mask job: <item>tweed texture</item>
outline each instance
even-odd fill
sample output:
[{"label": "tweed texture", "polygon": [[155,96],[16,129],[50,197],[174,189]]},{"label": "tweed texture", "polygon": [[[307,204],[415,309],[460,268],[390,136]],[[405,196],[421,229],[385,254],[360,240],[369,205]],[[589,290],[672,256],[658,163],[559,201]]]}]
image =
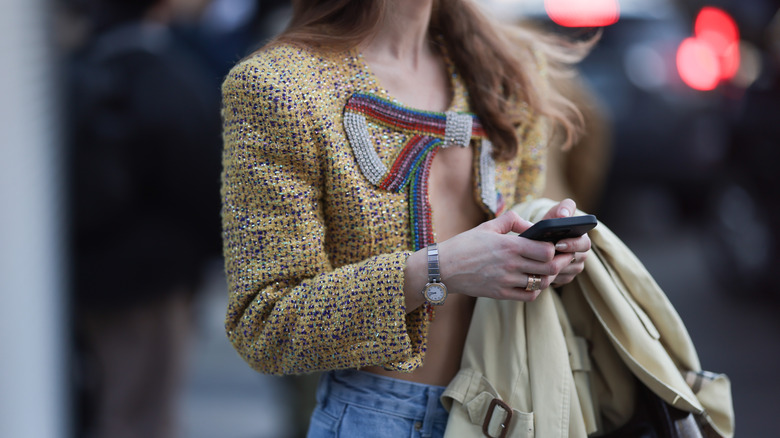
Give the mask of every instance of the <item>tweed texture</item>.
[{"label": "tweed texture", "polygon": [[[288,45],[279,45],[263,50],[236,65],[223,82],[223,136],[222,214],[225,266],[230,295],[225,328],[234,347],[251,366],[262,373],[289,374],[377,365],[400,371],[411,371],[423,364],[431,310],[423,306],[407,314],[403,294],[405,260],[415,248],[410,227],[410,203],[408,192],[387,191],[372,184],[361,172],[343,126],[344,107],[354,93],[373,95],[398,103],[383,89],[358,52],[330,53]],[[494,179],[503,206],[539,196],[544,182],[545,143],[543,123],[517,129],[523,141],[515,159],[497,163]],[[381,124],[368,123],[370,139],[386,166],[396,158],[410,135]],[[468,95],[456,72],[450,67],[453,96],[449,111],[468,112]],[[475,146],[474,175],[475,200],[484,206],[480,198],[479,151]]]}]

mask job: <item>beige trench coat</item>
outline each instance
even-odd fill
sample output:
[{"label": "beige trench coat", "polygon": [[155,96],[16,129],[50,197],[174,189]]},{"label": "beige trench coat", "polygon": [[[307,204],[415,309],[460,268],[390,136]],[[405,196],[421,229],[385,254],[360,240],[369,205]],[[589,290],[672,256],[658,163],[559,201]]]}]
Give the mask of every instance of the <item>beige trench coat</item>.
[{"label": "beige trench coat", "polygon": [[[441,401],[451,411],[445,438],[486,436],[498,437],[505,431],[507,437],[583,437],[601,434],[627,421],[632,413],[636,377],[670,405],[699,415],[722,437],[733,437],[734,417],[729,380],[726,376],[702,371],[694,346],[681,319],[657,284],[634,254],[602,223],[589,233],[593,248],[582,273],[558,293],[548,288],[532,303],[477,299],[461,363],[461,370],[445,391]],[[549,200],[536,200],[516,206],[513,210],[531,221],[538,221],[554,203]],[[506,421],[511,410],[511,421]]]}]

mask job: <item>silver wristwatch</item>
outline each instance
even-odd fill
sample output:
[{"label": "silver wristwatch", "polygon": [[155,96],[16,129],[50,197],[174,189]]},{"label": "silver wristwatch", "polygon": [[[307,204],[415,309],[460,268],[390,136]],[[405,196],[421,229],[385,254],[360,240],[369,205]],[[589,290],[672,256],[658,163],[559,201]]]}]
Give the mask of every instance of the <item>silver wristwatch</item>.
[{"label": "silver wristwatch", "polygon": [[447,287],[441,282],[441,278],[439,266],[439,258],[438,247],[436,243],[427,246],[428,274],[428,282],[422,292],[424,297],[428,303],[435,305],[442,305],[448,296]]}]

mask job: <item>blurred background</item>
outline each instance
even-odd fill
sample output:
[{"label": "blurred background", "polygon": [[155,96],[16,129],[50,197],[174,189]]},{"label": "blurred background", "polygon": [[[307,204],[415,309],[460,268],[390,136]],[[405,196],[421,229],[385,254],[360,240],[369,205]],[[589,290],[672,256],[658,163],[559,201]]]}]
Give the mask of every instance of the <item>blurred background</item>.
[{"label": "blurred background", "polygon": [[[219,84],[230,67],[284,27],[289,15],[289,2],[262,0],[3,0],[0,9],[0,278],[0,437],[178,436],[188,438],[298,437],[306,427],[316,377],[278,378],[256,374],[233,352],[224,335],[223,320],[227,300],[219,247]],[[776,0],[482,0],[486,7],[509,19],[583,39],[603,26],[601,41],[580,66],[581,76],[560,83],[582,107],[589,127],[587,136],[570,151],[551,155],[549,197],[573,196],[581,208],[596,214],[633,249],[664,289],[687,325],[705,370],[727,373],[731,378],[739,437],[777,437],[774,417],[780,394],[779,289],[775,278],[780,250],[780,7]],[[122,413],[136,431],[102,420],[122,399],[131,400]],[[117,144],[116,152],[99,146]]]}]

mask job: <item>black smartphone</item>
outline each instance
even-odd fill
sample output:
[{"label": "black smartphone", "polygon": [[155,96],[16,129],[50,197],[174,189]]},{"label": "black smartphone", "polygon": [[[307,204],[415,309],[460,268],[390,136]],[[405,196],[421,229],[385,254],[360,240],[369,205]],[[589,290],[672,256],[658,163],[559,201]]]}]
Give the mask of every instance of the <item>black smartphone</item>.
[{"label": "black smartphone", "polygon": [[586,233],[597,225],[597,218],[593,215],[583,215],[570,217],[541,220],[519,235],[522,237],[538,241],[556,242],[563,239],[579,237]]}]

